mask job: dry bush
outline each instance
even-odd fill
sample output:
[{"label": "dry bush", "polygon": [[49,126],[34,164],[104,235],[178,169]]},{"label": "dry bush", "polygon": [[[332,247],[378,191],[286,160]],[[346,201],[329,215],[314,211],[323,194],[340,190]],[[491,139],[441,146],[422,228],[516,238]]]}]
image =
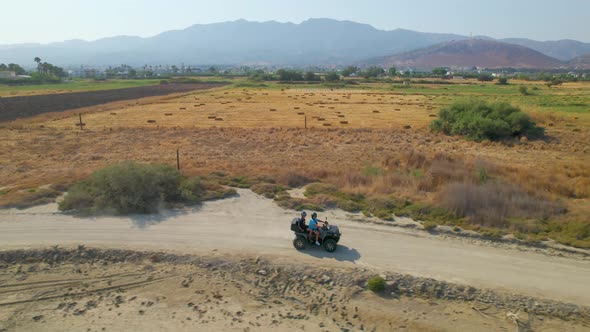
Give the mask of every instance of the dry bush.
[{"label": "dry bush", "polygon": [[369,192],[377,194],[384,194],[386,195],[398,192],[403,188],[413,187],[415,179],[409,176],[396,173],[390,173],[373,180],[373,182]]},{"label": "dry bush", "polygon": [[293,188],[302,187],[310,183],[315,181],[315,179],[311,178],[306,175],[299,172],[291,171],[287,171],[287,172],[279,175],[279,182],[283,183]]},{"label": "dry bush", "polygon": [[406,168],[421,169],[422,169],[426,166],[428,158],[427,157],[424,153],[415,150],[411,150],[410,152],[404,155],[405,162]]},{"label": "dry bush", "polygon": [[493,227],[509,227],[509,218],[527,219],[546,219],[564,213],[565,209],[562,205],[544,198],[532,196],[512,185],[499,183],[487,183],[480,185],[469,182],[455,182],[449,184],[441,193],[439,198],[440,204],[460,217],[466,217],[473,223]]}]

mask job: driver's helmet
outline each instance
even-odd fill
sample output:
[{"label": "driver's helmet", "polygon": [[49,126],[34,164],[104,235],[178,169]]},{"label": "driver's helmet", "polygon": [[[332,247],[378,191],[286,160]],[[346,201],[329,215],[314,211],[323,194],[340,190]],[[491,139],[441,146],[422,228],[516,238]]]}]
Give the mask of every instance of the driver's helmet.
[{"label": "driver's helmet", "polygon": [[307,216],[307,213],[304,211],[301,212],[301,217],[304,218]]},{"label": "driver's helmet", "polygon": [[313,212],[311,216],[311,217],[315,219],[316,217],[317,219],[317,213]]}]

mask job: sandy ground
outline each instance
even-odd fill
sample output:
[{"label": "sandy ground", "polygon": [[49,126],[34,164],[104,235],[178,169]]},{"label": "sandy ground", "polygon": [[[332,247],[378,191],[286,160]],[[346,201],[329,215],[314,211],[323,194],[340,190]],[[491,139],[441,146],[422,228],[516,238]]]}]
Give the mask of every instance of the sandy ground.
[{"label": "sandy ground", "polygon": [[43,247],[60,244],[85,244],[94,246],[162,250],[187,253],[209,253],[213,250],[229,254],[267,255],[295,263],[342,267],[364,267],[384,272],[389,271],[427,277],[484,288],[501,290],[584,305],[590,303],[590,260],[550,255],[539,252],[520,250],[499,245],[493,246],[463,239],[443,238],[423,232],[355,221],[353,216],[337,211],[321,213],[320,217],[340,226],[343,235],[337,251],[331,255],[319,248],[309,248],[300,252],[292,248],[293,233],[289,230],[290,220],[296,215],[277,206],[271,201],[246,190],[239,190],[239,197],[207,203],[198,208],[182,211],[165,211],[159,216],[107,217],[82,219],[57,213],[55,205],[42,206],[26,210],[2,210],[0,216],[0,249]]},{"label": "sandy ground", "polygon": [[[138,255],[135,259],[119,261],[126,253],[107,252],[109,258],[94,256],[92,251],[84,250],[85,259],[67,259],[57,262],[50,257],[62,254],[48,253],[47,259],[30,257],[22,264],[2,265],[0,276],[0,331],[263,331],[538,331],[583,331],[589,328],[590,321],[580,317],[565,320],[518,311],[479,302],[448,301],[368,291],[359,281],[366,277],[365,269],[286,266],[260,258],[244,258],[244,255],[228,257],[217,252],[209,253],[206,258],[196,257],[190,262],[162,258],[158,254]],[[507,318],[507,314],[516,314],[518,327],[513,319]],[[74,250],[74,256],[82,251]]]}]

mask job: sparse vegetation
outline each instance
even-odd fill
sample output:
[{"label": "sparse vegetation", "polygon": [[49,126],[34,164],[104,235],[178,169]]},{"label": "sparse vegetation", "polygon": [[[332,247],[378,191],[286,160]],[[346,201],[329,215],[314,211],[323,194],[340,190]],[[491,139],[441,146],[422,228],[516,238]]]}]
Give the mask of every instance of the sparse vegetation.
[{"label": "sparse vegetation", "polygon": [[[569,82],[556,89],[543,88],[541,83],[526,83],[535,93],[524,98],[518,93],[519,80],[508,86],[465,80],[461,85],[433,79],[425,82],[415,79],[403,89],[391,90],[391,83],[376,78],[371,84],[361,80],[350,91],[349,78],[337,83],[279,83],[275,81],[257,82],[236,79],[234,86],[190,93],[180,97],[154,98],[154,103],[138,104],[123,102],[114,109],[104,110],[102,105],[86,109],[84,135],[77,131],[78,113],[71,111],[4,124],[3,134],[7,142],[19,142],[18,156],[8,143],[2,146],[6,166],[0,170],[5,180],[0,201],[4,206],[14,206],[17,201],[28,202],[43,191],[48,180],[66,187],[89,176],[90,172],[126,158],[157,164],[174,164],[175,150],[180,146],[183,175],[198,177],[199,181],[184,183],[185,197],[191,200],[201,196],[203,186],[216,197],[224,197],[224,185],[251,189],[265,196],[274,198],[278,205],[293,209],[321,210],[334,206],[391,221],[393,215],[408,216],[424,222],[423,226],[450,225],[495,236],[516,232],[528,242],[551,238],[566,244],[589,247],[590,239],[587,235],[589,209],[583,200],[590,196],[586,130],[589,125],[587,98],[588,86],[585,82]],[[512,133],[499,144],[487,138],[478,143],[426,131],[439,109],[451,108],[455,98],[473,96],[481,100],[511,103],[528,112],[548,130],[549,139],[532,141],[533,136]],[[449,187],[466,184],[476,197],[509,207],[499,218],[483,221],[446,203],[443,195]],[[289,196],[286,190],[310,184],[307,197]],[[511,120],[518,124],[532,119],[523,113]],[[550,209],[534,209],[535,204],[548,205]],[[58,157],[41,158],[49,152]],[[308,130],[303,129],[306,115]],[[493,186],[508,187],[503,191]]]}]

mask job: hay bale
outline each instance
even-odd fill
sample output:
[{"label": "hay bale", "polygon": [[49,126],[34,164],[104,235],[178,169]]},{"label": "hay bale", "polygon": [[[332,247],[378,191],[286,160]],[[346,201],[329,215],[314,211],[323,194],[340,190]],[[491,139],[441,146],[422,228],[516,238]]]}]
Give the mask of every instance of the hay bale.
[{"label": "hay bale", "polygon": [[328,127],[332,126],[331,125],[330,123],[323,123],[323,126]]},{"label": "hay bale", "polygon": [[341,114],[337,116],[340,118],[344,118],[346,116]]},{"label": "hay bale", "polygon": [[171,116],[174,114],[172,113],[165,113],[165,116]]},{"label": "hay bale", "polygon": [[223,121],[223,118],[215,118],[215,121]]},{"label": "hay bale", "polygon": [[303,112],[298,112],[297,115],[305,115],[305,113]]},{"label": "hay bale", "polygon": [[184,107],[180,108],[180,110],[187,110],[185,109],[187,108]]},{"label": "hay bale", "polygon": [[325,118],[320,117],[316,119],[319,121],[325,121]]},{"label": "hay bale", "polygon": [[215,119],[218,117],[214,116],[208,116],[208,119]]},{"label": "hay bale", "polygon": [[299,110],[301,108],[299,107],[294,107],[295,110]]},{"label": "hay bale", "polygon": [[341,124],[345,125],[349,123],[348,121],[340,121],[340,125]]},{"label": "hay bale", "polygon": [[270,111],[273,112],[277,111],[277,109],[271,108]]},{"label": "hay bale", "polygon": [[113,112],[111,113],[110,114],[110,115],[114,115],[114,116],[118,114]]},{"label": "hay bale", "polygon": [[157,122],[155,121],[157,120],[147,120],[147,123],[152,123],[152,124]]},{"label": "hay bale", "polygon": [[430,114],[429,117],[437,117],[437,115],[435,114]]},{"label": "hay bale", "polygon": [[406,125],[402,128],[406,129],[410,129],[413,128],[409,125]]},{"label": "hay bale", "polygon": [[380,113],[380,111],[378,110],[373,110],[372,113]]}]

